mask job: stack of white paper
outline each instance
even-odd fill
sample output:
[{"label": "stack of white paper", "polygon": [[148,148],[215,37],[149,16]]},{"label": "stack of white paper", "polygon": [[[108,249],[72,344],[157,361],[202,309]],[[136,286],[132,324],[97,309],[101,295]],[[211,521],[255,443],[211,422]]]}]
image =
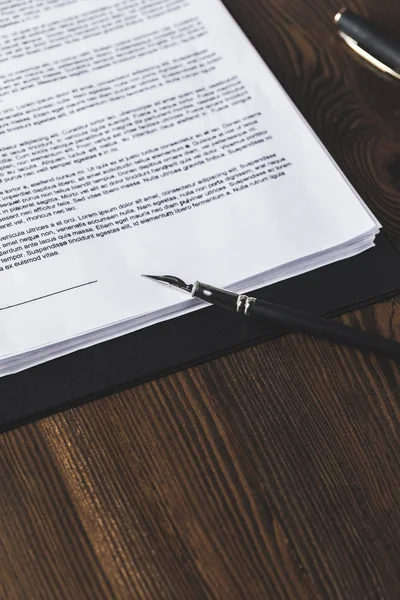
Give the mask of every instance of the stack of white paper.
[{"label": "stack of white paper", "polygon": [[5,375],[76,350],[197,309],[200,305],[180,293],[140,278],[142,273],[173,274],[192,282],[197,279],[241,293],[356,254],[371,247],[380,226],[356,194],[219,0],[78,0],[43,2],[12,3],[0,16],[0,236],[0,375]]}]

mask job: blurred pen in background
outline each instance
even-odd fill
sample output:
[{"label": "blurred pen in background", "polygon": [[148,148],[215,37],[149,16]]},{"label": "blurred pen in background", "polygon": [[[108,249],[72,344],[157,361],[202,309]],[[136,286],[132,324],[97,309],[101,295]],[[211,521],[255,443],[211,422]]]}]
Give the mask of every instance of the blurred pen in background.
[{"label": "blurred pen in background", "polygon": [[346,9],[342,9],[335,17],[335,21],[338,27],[340,35],[349,46],[359,55],[375,67],[399,80],[400,80],[400,40],[391,37],[381,31],[372,23],[366,19]]}]

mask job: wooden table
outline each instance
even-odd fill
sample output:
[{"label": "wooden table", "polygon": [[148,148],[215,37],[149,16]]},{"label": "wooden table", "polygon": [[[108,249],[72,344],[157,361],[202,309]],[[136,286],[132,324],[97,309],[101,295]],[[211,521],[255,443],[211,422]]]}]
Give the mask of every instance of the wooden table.
[{"label": "wooden table", "polygon": [[[0,437],[0,600],[113,599],[291,599],[400,599],[400,457],[399,399],[400,369],[394,363],[292,334],[13,431]],[[395,244],[400,248],[400,85],[365,67],[336,37],[331,18],[340,7],[336,0],[225,0],[226,4],[347,175],[370,204]],[[400,339],[400,302],[396,299],[343,317],[343,321]],[[349,6],[399,33],[400,4],[394,0],[349,0]]]}]

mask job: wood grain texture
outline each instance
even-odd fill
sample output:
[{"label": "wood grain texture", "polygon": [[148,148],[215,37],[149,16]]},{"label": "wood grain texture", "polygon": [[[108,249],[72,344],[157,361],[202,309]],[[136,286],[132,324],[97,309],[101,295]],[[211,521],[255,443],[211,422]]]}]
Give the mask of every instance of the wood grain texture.
[{"label": "wood grain texture", "polygon": [[[392,362],[295,335],[275,340],[16,430],[0,437],[0,600],[204,599],[343,600],[397,600],[400,596],[400,368]],[[400,86],[365,67],[337,40],[331,18],[340,6],[332,0],[224,0],[226,4],[337,161],[384,224],[394,244],[400,247]],[[396,299],[343,317],[344,321],[400,340],[400,299]],[[395,31],[400,22],[400,4],[392,0],[349,0],[349,6]]]}]

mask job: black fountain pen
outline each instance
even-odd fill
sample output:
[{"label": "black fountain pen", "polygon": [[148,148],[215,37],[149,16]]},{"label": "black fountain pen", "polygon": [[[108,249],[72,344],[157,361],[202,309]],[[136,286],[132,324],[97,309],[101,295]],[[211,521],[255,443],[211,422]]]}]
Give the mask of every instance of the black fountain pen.
[{"label": "black fountain pen", "polygon": [[177,277],[171,276],[163,276],[143,275],[143,277],[174,287],[191,294],[193,298],[198,298],[218,307],[232,311],[250,318],[271,323],[280,327],[286,332],[294,332],[306,334],[333,342],[346,345],[369,353],[373,353],[400,360],[400,343],[374,334],[351,328],[339,323],[311,314],[273,303],[258,300],[244,295],[240,295],[202,283],[197,282],[193,285],[189,285]]}]

